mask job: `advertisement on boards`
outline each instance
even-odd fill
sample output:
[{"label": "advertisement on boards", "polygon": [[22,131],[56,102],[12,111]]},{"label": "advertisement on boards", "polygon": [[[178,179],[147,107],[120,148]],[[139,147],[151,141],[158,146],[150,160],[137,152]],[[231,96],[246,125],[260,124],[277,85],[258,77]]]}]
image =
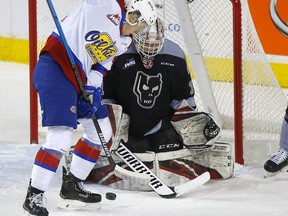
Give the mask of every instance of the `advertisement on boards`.
[{"label": "advertisement on boards", "polygon": [[249,0],[248,2],[254,24],[264,50],[268,57],[270,62],[270,64],[281,87],[288,88],[288,35],[283,34],[288,31],[288,0]]}]

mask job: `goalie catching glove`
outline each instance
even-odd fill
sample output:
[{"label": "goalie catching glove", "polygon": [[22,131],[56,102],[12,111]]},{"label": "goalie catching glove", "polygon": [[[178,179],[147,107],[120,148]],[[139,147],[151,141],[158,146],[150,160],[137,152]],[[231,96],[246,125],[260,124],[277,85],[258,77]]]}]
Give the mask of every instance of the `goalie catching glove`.
[{"label": "goalie catching glove", "polygon": [[176,130],[182,137],[184,146],[188,148],[210,147],[209,143],[216,139],[220,133],[220,128],[213,119],[211,115],[207,113],[203,112],[197,111],[188,106],[183,106],[183,101],[179,109],[177,109],[172,118],[171,121],[172,124]]}]

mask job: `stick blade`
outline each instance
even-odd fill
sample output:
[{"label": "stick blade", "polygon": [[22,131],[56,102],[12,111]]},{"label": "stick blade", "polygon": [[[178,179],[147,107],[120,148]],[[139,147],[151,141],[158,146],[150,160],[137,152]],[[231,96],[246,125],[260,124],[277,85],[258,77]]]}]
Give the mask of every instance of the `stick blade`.
[{"label": "stick blade", "polygon": [[203,185],[210,180],[210,174],[209,172],[205,172],[196,178],[186,183],[175,187],[174,189],[177,194],[177,197],[189,192]]}]

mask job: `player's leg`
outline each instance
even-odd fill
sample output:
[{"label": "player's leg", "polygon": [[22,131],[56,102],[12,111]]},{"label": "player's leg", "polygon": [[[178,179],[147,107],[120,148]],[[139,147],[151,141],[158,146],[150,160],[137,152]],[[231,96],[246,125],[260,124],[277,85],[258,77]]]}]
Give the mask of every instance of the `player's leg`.
[{"label": "player's leg", "polygon": [[[85,209],[94,209],[99,207],[93,205],[89,205],[86,203],[96,203],[101,201],[101,195],[99,194],[88,191],[84,188],[83,182],[87,177],[93,168],[99,157],[102,147],[100,140],[92,120],[90,119],[78,119],[79,123],[81,123],[84,129],[84,134],[78,141],[75,146],[72,154],[72,158],[70,168],[68,173],[64,169],[63,176],[63,182],[60,194],[61,198],[63,198],[62,202],[57,207],[66,208],[69,203],[69,209],[73,209],[78,208],[74,201],[73,203],[68,200],[77,200],[85,203]],[[111,125],[106,113],[104,116],[98,113],[98,121],[103,133],[105,140],[109,141],[111,137],[112,133]]]},{"label": "player's leg", "polygon": [[[152,151],[148,139],[144,139],[144,140],[130,134],[129,139],[128,138],[129,130],[129,126],[130,120],[128,115],[122,112],[122,108],[120,105],[112,104],[107,105],[109,113],[109,118],[112,125],[113,131],[113,136],[109,143],[112,139],[112,145],[110,149],[114,159],[116,163],[120,166],[122,166],[124,162],[116,155],[115,155],[114,151],[118,148],[120,140],[124,141],[126,145],[128,145],[131,150],[139,152]],[[100,184],[107,185],[116,188],[128,189],[131,182],[122,181],[121,179],[117,177],[113,174],[113,170],[109,164],[107,160],[104,152],[101,152],[96,164],[85,181],[91,181],[96,182]],[[73,150],[72,150],[65,157],[68,168],[71,163],[72,154]],[[150,160],[153,161],[153,159]]]},{"label": "player's leg", "polygon": [[31,179],[27,193],[26,199],[23,206],[26,211],[33,215],[48,215],[48,212],[42,202],[44,192],[48,189],[50,183],[58,167],[59,163],[65,152],[69,150],[72,139],[73,128],[77,128],[77,118],[76,113],[77,95],[76,91],[72,85],[63,74],[58,64],[53,61],[49,55],[41,55],[35,70],[33,83],[39,94],[42,113],[42,125],[48,127],[46,142],[39,150],[36,155],[32,171]]},{"label": "player's leg", "polygon": [[282,125],[280,137],[280,144],[279,142],[280,147],[278,151],[268,160],[266,162],[264,165],[264,169],[269,173],[276,173],[285,167],[288,166],[288,108],[287,106],[286,112]]}]

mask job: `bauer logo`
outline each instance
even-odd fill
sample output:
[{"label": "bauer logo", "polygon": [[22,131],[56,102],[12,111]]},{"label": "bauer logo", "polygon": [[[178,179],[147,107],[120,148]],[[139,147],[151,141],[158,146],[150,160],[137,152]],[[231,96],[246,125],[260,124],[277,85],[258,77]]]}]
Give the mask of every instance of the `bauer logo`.
[{"label": "bauer logo", "polygon": [[88,42],[92,42],[87,44],[86,44],[85,48],[94,63],[95,64],[99,62],[101,62],[109,58],[114,56],[117,52],[117,47],[115,46],[116,42],[112,40],[112,39],[108,33],[104,32],[95,31],[91,31],[86,34],[85,39]]}]

